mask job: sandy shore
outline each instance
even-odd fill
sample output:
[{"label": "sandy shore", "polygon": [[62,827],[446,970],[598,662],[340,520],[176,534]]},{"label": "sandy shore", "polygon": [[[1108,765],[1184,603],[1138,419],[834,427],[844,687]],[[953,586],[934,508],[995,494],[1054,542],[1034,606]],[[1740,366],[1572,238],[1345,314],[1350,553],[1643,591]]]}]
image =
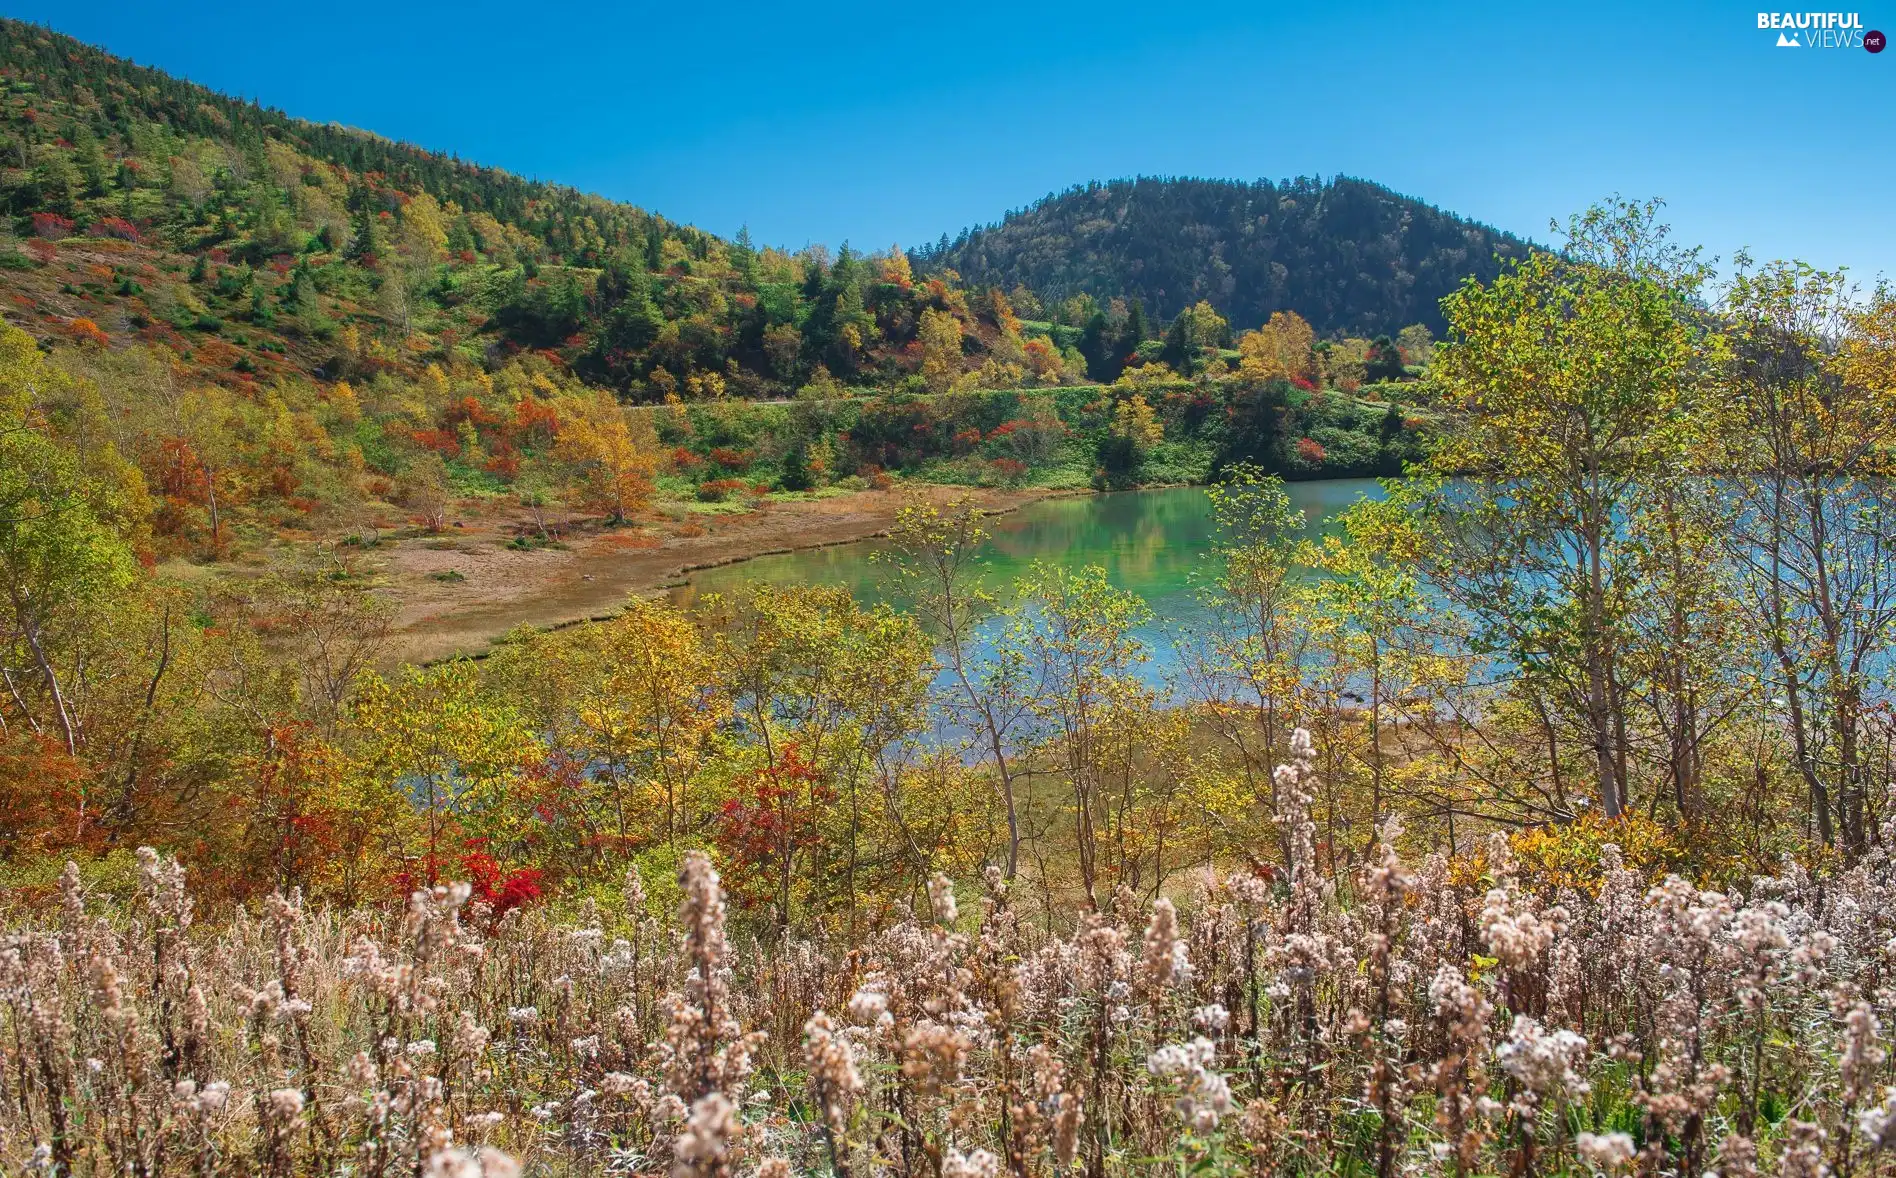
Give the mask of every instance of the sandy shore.
[{"label": "sandy shore", "polygon": [[[521,550],[506,546],[513,529],[503,521],[451,529],[437,537],[402,540],[378,560],[380,575],[397,608],[390,658],[395,661],[424,662],[485,650],[494,638],[520,625],[545,628],[615,613],[628,594],[653,592],[680,583],[691,571],[769,554],[871,538],[889,530],[910,491],[861,491],[818,500],[771,504],[761,511],[655,520],[638,527],[574,536],[565,548]],[[928,487],[920,491],[941,502],[962,494],[986,511],[1005,512],[1049,495],[1047,491]]]}]

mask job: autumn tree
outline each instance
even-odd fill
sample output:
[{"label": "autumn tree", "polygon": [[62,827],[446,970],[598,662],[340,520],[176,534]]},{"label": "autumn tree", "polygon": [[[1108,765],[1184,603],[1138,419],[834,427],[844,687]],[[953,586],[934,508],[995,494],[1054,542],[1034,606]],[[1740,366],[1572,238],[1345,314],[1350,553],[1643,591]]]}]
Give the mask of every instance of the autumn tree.
[{"label": "autumn tree", "polygon": [[557,453],[571,468],[578,503],[586,509],[604,512],[613,523],[624,523],[650,499],[657,469],[657,442],[649,422],[622,409],[606,395],[591,400],[562,424]]},{"label": "autumn tree", "polygon": [[463,838],[486,838],[501,850],[523,854],[532,835],[530,796],[520,787],[523,767],[538,755],[538,742],[515,707],[485,695],[473,663],[461,659],[430,668],[406,667],[390,678],[370,674],[349,709],[354,757],[365,788],[405,792],[417,810],[419,845],[404,838],[389,849],[418,882],[434,882],[458,860]]},{"label": "autumn tree", "polygon": [[703,766],[718,750],[714,737],[732,705],[721,684],[722,650],[696,619],[670,606],[633,595],[619,615],[530,641],[510,643],[497,652],[485,676],[489,693],[512,700],[556,749],[590,768],[572,803],[585,810],[591,859],[608,850],[616,863],[646,842],[661,839],[671,848],[701,829],[712,802],[693,793]]},{"label": "autumn tree", "polygon": [[730,616],[726,682],[756,760],[724,813],[723,835],[768,896],[779,928],[790,928],[804,917],[841,916],[854,931],[865,918],[863,902],[894,887],[918,885],[934,867],[945,832],[920,826],[916,809],[941,811],[911,796],[912,770],[896,753],[920,723],[930,648],[915,621],[884,606],[866,610],[836,587],[760,588]]},{"label": "autumn tree", "polygon": [[1011,881],[1018,874],[1024,830],[1020,792],[1026,775],[1019,763],[1029,721],[1026,666],[1018,651],[984,650],[978,627],[999,605],[981,583],[981,551],[989,536],[980,524],[980,513],[968,499],[956,499],[944,506],[919,496],[903,506],[891,534],[892,550],[886,561],[896,586],[934,638],[951,684],[946,704],[992,771],[1006,812],[1007,843],[1004,877]]},{"label": "autumn tree", "polygon": [[134,582],[133,556],[113,518],[119,513],[112,485],[88,477],[83,457],[56,436],[46,415],[47,403],[65,392],[70,378],[48,365],[30,337],[13,327],[0,327],[0,638],[5,644],[3,676],[15,722],[30,730],[54,732],[69,755],[77,755],[84,738],[69,695],[71,682],[85,675],[85,645],[104,635],[104,610]]},{"label": "autumn tree", "polygon": [[1870,840],[1865,728],[1880,659],[1896,632],[1896,504],[1889,487],[1889,448],[1896,439],[1896,299],[1884,288],[1865,306],[1854,303],[1843,275],[1792,262],[1741,271],[1729,288],[1725,308],[1732,323],[1728,381],[1728,468],[1740,499],[1731,552],[1743,568],[1747,610],[1767,649],[1772,687],[1782,698],[1796,769],[1806,786],[1821,840],[1859,854]]},{"label": "autumn tree", "polygon": [[1146,712],[1152,697],[1138,674],[1149,656],[1135,632],[1151,620],[1151,608],[1135,595],[1112,587],[1103,569],[1093,565],[1075,571],[1037,562],[1022,581],[1019,600],[1004,613],[1004,658],[1019,661],[1031,686],[1026,696],[1037,742],[1065,785],[1080,887],[1089,908],[1098,908],[1102,869],[1109,865],[1114,814],[1124,812],[1109,792],[1128,781],[1149,732],[1133,718]]},{"label": "autumn tree", "polygon": [[1408,364],[1427,368],[1433,361],[1434,338],[1426,325],[1412,324],[1401,329],[1396,338],[1396,343],[1403,359]]},{"label": "autumn tree", "polygon": [[959,319],[950,312],[932,309],[923,312],[919,320],[918,337],[922,346],[921,375],[929,391],[935,393],[946,392],[960,375],[962,367],[963,343],[963,328]]},{"label": "autumn tree", "polygon": [[334,738],[346,702],[361,677],[373,667],[387,648],[392,622],[390,607],[371,592],[367,574],[330,553],[327,557],[285,570],[262,584],[255,605],[283,657],[301,672],[303,699],[306,713],[326,736]]},{"label": "autumn tree", "polygon": [[1202,300],[1180,312],[1168,328],[1161,358],[1171,369],[1190,376],[1206,367],[1208,356],[1215,354],[1216,349],[1223,346],[1229,334],[1229,324],[1208,302]]},{"label": "autumn tree", "polygon": [[1229,752],[1255,816],[1276,813],[1276,786],[1270,773],[1298,719],[1308,639],[1298,607],[1297,548],[1306,519],[1293,505],[1282,480],[1245,463],[1227,470],[1223,481],[1209,489],[1220,565],[1217,583],[1202,590],[1207,615],[1200,631],[1192,636],[1192,655],[1185,663],[1195,693],[1207,701],[1207,727]]},{"label": "autumn tree", "polygon": [[446,526],[447,516],[454,502],[454,493],[445,461],[435,451],[427,450],[410,458],[395,486],[395,496],[398,502],[414,511],[423,527],[433,533]]},{"label": "autumn tree", "polygon": [[1436,375],[1458,426],[1432,457],[1439,478],[1403,490],[1430,534],[1425,566],[1437,590],[1475,621],[1480,644],[1510,664],[1521,689],[1545,701],[1552,741],[1563,726],[1586,751],[1600,812],[1617,817],[1629,802],[1632,741],[1628,653],[1638,585],[1625,521],[1642,506],[1642,482],[1679,453],[1690,453],[1701,382],[1703,330],[1690,302],[1706,274],[1695,253],[1671,245],[1655,205],[1612,202],[1571,219],[1564,254],[1534,253],[1486,285],[1471,281],[1444,303],[1454,340],[1437,354]]},{"label": "autumn tree", "polygon": [[1133,393],[1115,402],[1110,426],[1098,443],[1097,456],[1105,481],[1115,485],[1134,479],[1150,451],[1164,439],[1163,425],[1142,393]]},{"label": "autumn tree", "polygon": [[1302,317],[1291,311],[1277,311],[1259,330],[1247,333],[1238,340],[1240,358],[1239,376],[1248,382],[1261,383],[1271,380],[1308,380],[1313,373],[1311,356],[1315,340],[1313,329]]}]

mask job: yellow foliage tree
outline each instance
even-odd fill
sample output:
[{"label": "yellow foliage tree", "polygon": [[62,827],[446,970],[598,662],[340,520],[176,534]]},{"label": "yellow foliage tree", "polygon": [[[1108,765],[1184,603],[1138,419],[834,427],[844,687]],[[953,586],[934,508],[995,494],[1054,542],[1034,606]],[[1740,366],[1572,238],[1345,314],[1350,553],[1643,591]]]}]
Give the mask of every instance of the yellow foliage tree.
[{"label": "yellow foliage tree", "polygon": [[628,780],[649,785],[659,796],[651,800],[664,809],[664,834],[669,843],[692,824],[687,791],[708,749],[708,740],[729,710],[729,703],[718,687],[719,653],[692,619],[675,608],[634,595],[628,599],[624,612],[609,621],[579,629],[570,641],[580,672],[569,681],[574,718],[581,729],[582,742],[608,769],[600,783],[612,788],[602,801],[621,844],[627,844],[647,821],[617,785]]},{"label": "yellow foliage tree", "polygon": [[881,265],[882,280],[897,285],[906,290],[913,285],[912,270],[908,259],[899,246],[892,244]]},{"label": "yellow foliage tree", "polygon": [[447,234],[440,206],[432,196],[426,193],[421,193],[412,198],[402,211],[401,219],[410,247],[426,261],[434,261],[446,254]]},{"label": "yellow foliage tree", "polygon": [[524,764],[540,751],[537,739],[516,710],[484,696],[474,664],[463,660],[429,668],[405,667],[393,681],[370,674],[352,708],[353,734],[358,738],[358,765],[364,780],[386,790],[403,790],[415,802],[422,825],[420,844],[391,848],[416,874],[430,878],[451,867],[456,835],[486,837],[500,851],[519,844],[526,833],[527,808],[517,784]]},{"label": "yellow foliage tree", "polygon": [[1258,331],[1246,333],[1239,341],[1241,377],[1247,381],[1260,382],[1275,379],[1292,380],[1309,378],[1312,373],[1312,349],[1314,345],[1314,331],[1305,320],[1294,312],[1278,311]]},{"label": "yellow foliage tree", "polygon": [[1180,379],[1177,373],[1164,363],[1155,362],[1128,366],[1115,383],[1115,388],[1136,394],[1161,388]]},{"label": "yellow foliage tree", "polygon": [[949,312],[931,309],[922,312],[918,334],[923,347],[921,374],[929,390],[936,393],[948,391],[961,371],[963,330],[960,320]]},{"label": "yellow foliage tree", "polygon": [[1142,395],[1136,393],[1115,405],[1113,422],[1111,428],[1114,435],[1130,443],[1136,451],[1148,450],[1163,440],[1163,427],[1152,408]]},{"label": "yellow foliage tree", "polygon": [[657,466],[657,439],[648,422],[633,418],[606,394],[587,401],[562,425],[556,449],[561,459],[572,466],[576,501],[584,509],[605,512],[613,522],[623,522],[647,503],[653,490]]}]

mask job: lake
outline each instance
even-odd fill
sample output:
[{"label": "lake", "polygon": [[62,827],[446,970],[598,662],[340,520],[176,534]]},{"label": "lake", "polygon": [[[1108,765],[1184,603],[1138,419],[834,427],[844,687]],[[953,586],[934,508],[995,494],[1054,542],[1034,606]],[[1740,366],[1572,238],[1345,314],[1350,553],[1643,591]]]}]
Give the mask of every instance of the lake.
[{"label": "lake", "polygon": [[[1172,662],[1171,635],[1203,614],[1195,591],[1218,571],[1210,552],[1216,526],[1206,490],[1193,487],[1072,496],[1042,500],[984,522],[991,536],[984,549],[984,582],[999,595],[1036,560],[1070,567],[1102,566],[1113,586],[1139,594],[1152,607],[1155,621],[1140,634],[1154,650],[1150,673],[1161,679]],[[888,548],[885,540],[868,541],[761,557],[692,574],[687,584],[671,591],[673,602],[684,606],[709,593],[737,595],[755,584],[821,584],[847,587],[859,602],[902,604],[887,592],[888,568],[872,557]],[[1373,479],[1349,479],[1287,483],[1292,505],[1306,514],[1306,534],[1316,536],[1334,528],[1333,517],[1361,498],[1381,498],[1383,488]]]}]

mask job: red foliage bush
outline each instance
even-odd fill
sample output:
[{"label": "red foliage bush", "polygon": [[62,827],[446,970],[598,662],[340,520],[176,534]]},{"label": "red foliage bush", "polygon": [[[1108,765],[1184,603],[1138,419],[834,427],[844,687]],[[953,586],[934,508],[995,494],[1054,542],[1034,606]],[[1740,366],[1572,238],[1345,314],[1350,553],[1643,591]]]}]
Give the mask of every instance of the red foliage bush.
[{"label": "red foliage bush", "polygon": [[75,223],[71,219],[49,212],[32,213],[33,231],[36,237],[48,240],[59,240],[71,235]]},{"label": "red foliage bush", "polygon": [[418,445],[436,452],[448,459],[458,458],[461,454],[461,445],[457,433],[451,429],[430,428],[410,430],[412,440]]},{"label": "red foliage bush", "polygon": [[480,846],[485,840],[471,840],[469,852],[461,860],[462,870],[472,888],[473,897],[491,910],[491,920],[496,922],[508,912],[536,901],[543,896],[544,872],[537,868],[506,869]]},{"label": "red foliage bush", "polygon": [[819,816],[839,795],[822,781],[819,771],[803,757],[795,741],[785,744],[778,762],[746,774],[736,782],[736,794],[720,807],[713,839],[720,863],[726,868],[723,882],[741,907],[752,908],[773,898],[787,860],[820,841]]},{"label": "red foliage bush", "polygon": [[119,217],[108,217],[94,223],[87,229],[91,236],[105,238],[114,238],[135,243],[141,240],[139,231],[131,222]]},{"label": "red foliage bush", "polygon": [[404,896],[416,890],[432,886],[445,877],[464,880],[471,886],[472,899],[487,907],[490,926],[497,924],[506,913],[538,900],[545,894],[545,872],[538,868],[507,868],[487,850],[487,839],[475,837],[464,844],[465,850],[453,866],[442,862],[446,857],[431,852],[423,857],[415,870],[397,873],[391,882],[395,895]]},{"label": "red foliage bush", "polygon": [[511,428],[515,440],[523,443],[547,444],[557,437],[560,425],[557,410],[551,405],[532,397],[523,397],[514,404],[514,421]]},{"label": "red foliage bush", "polygon": [[205,468],[188,440],[181,437],[172,437],[162,441],[159,446],[154,480],[163,496],[196,504],[207,495],[207,478]]},{"label": "red foliage bush", "polygon": [[1296,442],[1296,449],[1298,457],[1304,462],[1313,466],[1322,464],[1327,458],[1327,452],[1321,444],[1309,437],[1299,437]]},{"label": "red foliage bush", "polygon": [[706,481],[700,484],[696,492],[697,498],[703,502],[724,502],[733,495],[747,489],[744,480],[733,478],[723,478]]},{"label": "red foliage bush", "polygon": [[478,430],[490,430],[501,423],[501,419],[492,413],[473,396],[467,396],[448,407],[444,415],[447,425],[457,425],[464,420],[471,422]]}]

